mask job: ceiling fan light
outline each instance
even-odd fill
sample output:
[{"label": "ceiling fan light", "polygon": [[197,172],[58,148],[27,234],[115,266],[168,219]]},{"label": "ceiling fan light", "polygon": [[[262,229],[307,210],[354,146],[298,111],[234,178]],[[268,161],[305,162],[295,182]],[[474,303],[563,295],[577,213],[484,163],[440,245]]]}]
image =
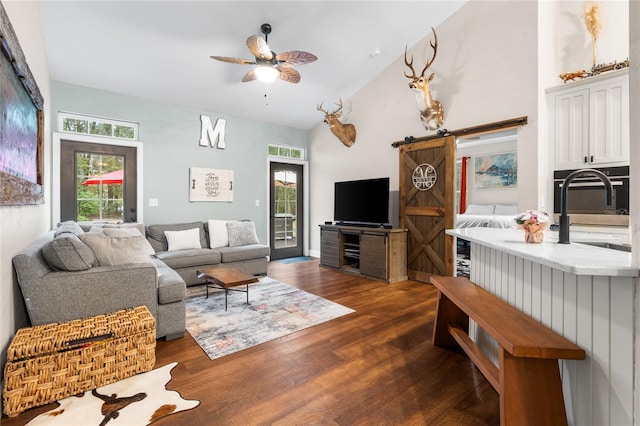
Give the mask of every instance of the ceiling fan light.
[{"label": "ceiling fan light", "polygon": [[269,65],[258,66],[255,70],[255,72],[257,79],[263,82],[268,83],[275,81],[279,74],[279,71],[275,68]]}]

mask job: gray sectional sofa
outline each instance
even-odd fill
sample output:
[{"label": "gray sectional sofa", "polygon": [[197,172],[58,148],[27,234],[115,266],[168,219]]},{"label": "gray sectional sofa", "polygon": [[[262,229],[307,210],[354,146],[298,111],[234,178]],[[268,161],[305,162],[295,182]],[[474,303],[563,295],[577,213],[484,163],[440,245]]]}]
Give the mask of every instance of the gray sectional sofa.
[{"label": "gray sectional sofa", "polygon": [[[267,271],[267,258],[270,252],[269,247],[258,243],[254,227],[252,238],[235,240],[225,246],[210,248],[208,222],[197,222],[146,226],[139,224],[101,225],[102,231],[86,223],[81,227],[73,223],[65,222],[18,253],[13,260],[18,281],[32,325],[51,323],[92,316],[145,304],[156,319],[156,337],[170,339],[181,337],[185,330],[185,308],[186,286],[202,283],[195,275],[198,269],[221,264],[239,267],[255,275],[264,275]],[[165,230],[179,236],[198,228],[198,248],[194,241],[185,240],[170,248]],[[229,221],[227,225],[245,230],[254,224],[248,222]],[[179,247],[185,242],[190,248]]]}]

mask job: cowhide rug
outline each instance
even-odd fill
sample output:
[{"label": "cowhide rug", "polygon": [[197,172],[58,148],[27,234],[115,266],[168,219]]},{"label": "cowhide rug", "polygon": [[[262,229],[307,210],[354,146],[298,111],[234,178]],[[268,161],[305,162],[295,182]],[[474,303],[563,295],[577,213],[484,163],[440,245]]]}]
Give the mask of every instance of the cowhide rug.
[{"label": "cowhide rug", "polygon": [[59,407],[35,417],[28,426],[46,425],[77,426],[99,425],[115,426],[120,425],[133,426],[150,424],[159,419],[177,412],[190,409],[199,405],[200,401],[183,399],[178,392],[166,390],[165,386],[171,379],[170,371],[179,363],[175,362],[163,367],[144,373],[86,392],[80,396],[72,396],[58,401]]}]

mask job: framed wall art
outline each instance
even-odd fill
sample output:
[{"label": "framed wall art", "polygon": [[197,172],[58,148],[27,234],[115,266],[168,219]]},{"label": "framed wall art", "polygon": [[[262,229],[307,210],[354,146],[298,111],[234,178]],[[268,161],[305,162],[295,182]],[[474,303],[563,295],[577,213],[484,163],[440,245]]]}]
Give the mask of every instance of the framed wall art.
[{"label": "framed wall art", "polygon": [[43,168],[44,138],[43,98],[27,64],[22,50],[4,8],[0,2],[0,172],[0,206],[39,204],[44,203],[44,172]]},{"label": "framed wall art", "polygon": [[233,202],[233,182],[234,174],[233,170],[227,170],[191,167],[190,169],[189,192],[189,201],[201,202],[206,201],[229,202]]},{"label": "framed wall art", "polygon": [[475,185],[475,189],[479,190],[486,189],[512,189],[517,188],[517,152],[509,152],[497,154],[480,156],[476,156],[474,161],[475,171],[474,175]]}]

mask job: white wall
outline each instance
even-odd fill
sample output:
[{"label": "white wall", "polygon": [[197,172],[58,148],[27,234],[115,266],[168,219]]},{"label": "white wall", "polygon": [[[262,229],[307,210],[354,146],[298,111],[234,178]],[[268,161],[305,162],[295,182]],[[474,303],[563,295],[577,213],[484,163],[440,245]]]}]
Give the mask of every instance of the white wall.
[{"label": "white wall", "polygon": [[[517,195],[517,202],[521,209],[538,207],[536,179],[525,179],[537,175],[538,114],[537,109],[537,3],[532,1],[506,2],[472,1],[463,6],[458,12],[436,27],[439,43],[437,57],[431,67],[436,74],[432,84],[432,93],[444,106],[446,115],[444,127],[451,130],[528,115],[529,124],[518,129],[518,168],[523,177]],[[408,87],[408,79],[403,76],[405,69],[402,52],[397,52],[398,58],[390,67],[350,98],[351,113],[349,121],[355,125],[358,133],[356,143],[350,148],[344,147],[322,123],[312,129],[310,138],[311,182],[311,252],[319,251],[319,232],[317,225],[333,218],[333,182],[343,180],[389,176],[392,190],[398,190],[398,150],[391,147],[392,142],[403,140],[407,136],[421,137],[428,134],[421,125],[413,93]],[[409,52],[414,54],[417,69],[431,53],[428,41],[433,38],[430,33]]]},{"label": "white wall", "polygon": [[12,258],[17,252],[50,229],[50,161],[51,157],[50,120],[50,88],[49,73],[40,21],[39,6],[37,2],[29,1],[3,1],[3,5],[15,31],[29,66],[43,96],[44,100],[45,124],[44,139],[45,153],[44,159],[45,173],[44,179],[45,193],[45,203],[41,205],[18,207],[0,207],[0,342],[1,354],[0,365],[4,366],[6,361],[6,350],[16,330],[27,325],[26,315],[20,291],[13,275]]}]

